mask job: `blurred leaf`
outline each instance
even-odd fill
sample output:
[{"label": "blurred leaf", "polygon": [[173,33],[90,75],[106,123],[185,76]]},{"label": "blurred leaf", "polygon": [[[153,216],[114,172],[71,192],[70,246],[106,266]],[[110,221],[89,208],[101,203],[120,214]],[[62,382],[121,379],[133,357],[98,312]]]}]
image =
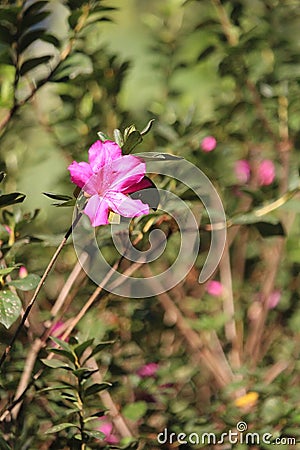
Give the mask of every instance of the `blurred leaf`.
[{"label": "blurred leaf", "polygon": [[20,29],[22,33],[23,32],[27,29],[38,24],[43,21],[50,15],[50,11],[41,11],[43,12],[39,12],[36,14],[24,14]]},{"label": "blurred leaf", "polygon": [[89,56],[79,52],[74,53],[60,64],[58,66],[53,72],[52,77],[51,75],[51,80],[57,82],[63,81],[67,79],[75,79],[78,75],[83,74],[88,74],[93,72],[93,66],[91,60]]},{"label": "blurred leaf", "polygon": [[12,450],[12,447],[8,445],[8,444],[1,435],[0,438],[0,448],[3,450]]},{"label": "blurred leaf", "polygon": [[133,421],[137,421],[138,420],[144,416],[147,410],[147,403],[144,401],[137,401],[137,402],[130,404],[128,404],[123,408],[122,413],[124,416],[126,418]]},{"label": "blurred leaf", "polygon": [[280,236],[284,236],[287,234],[286,233],[281,222],[275,223],[262,222],[258,222],[254,224],[255,228],[257,228],[262,237]]},{"label": "blurred leaf", "polygon": [[6,175],[6,173],[2,171],[1,173],[0,171],[0,183],[5,179]]},{"label": "blurred leaf", "polygon": [[12,292],[8,290],[2,290],[0,293],[0,323],[3,324],[7,329],[17,320],[21,313],[22,307],[21,301],[17,295]]},{"label": "blurred leaf", "polygon": [[18,289],[24,291],[29,291],[35,289],[38,285],[41,279],[38,275],[34,274],[29,274],[24,278],[8,282],[7,284],[13,286]]},{"label": "blurred leaf", "polygon": [[71,207],[75,205],[76,203],[76,199],[72,199],[64,202],[58,203],[53,203],[53,206],[60,207]]},{"label": "blurred leaf", "polygon": [[46,433],[44,434],[56,433],[65,429],[70,428],[77,428],[78,430],[78,426],[75,425],[71,423],[63,423],[52,427],[44,432]]},{"label": "blurred leaf", "polygon": [[100,383],[96,383],[90,386],[86,389],[85,388],[84,394],[86,397],[92,395],[93,395],[106,389],[107,389],[112,386],[112,383],[107,382],[104,382]]},{"label": "blurred leaf", "polygon": [[102,440],[104,439],[106,435],[100,431],[96,431],[96,430],[91,431],[85,430],[85,434],[92,438]]},{"label": "blurred leaf", "polygon": [[86,358],[84,362],[88,360],[89,358],[94,356],[99,353],[108,346],[112,345],[116,342],[114,341],[105,341],[107,342],[102,342],[96,345],[94,349],[92,351],[90,355]]},{"label": "blurred leaf", "polygon": [[50,337],[53,342],[66,351],[72,353],[72,347],[65,341],[53,336]]},{"label": "blurred leaf", "polygon": [[38,39],[42,39],[43,34],[46,29],[44,28],[39,28],[37,29],[31,30],[21,36],[18,43],[18,49],[19,53],[21,53],[30,45]]},{"label": "blurred leaf", "polygon": [[40,39],[51,44],[57,48],[59,48],[60,44],[59,38],[58,40],[54,35],[53,35],[46,33],[41,36]]},{"label": "blurred leaf", "polygon": [[21,203],[25,200],[26,196],[27,195],[18,192],[14,192],[14,193],[0,195],[0,208],[19,203]]},{"label": "blurred leaf", "polygon": [[156,119],[151,119],[146,126],[146,127],[139,133],[143,136],[147,134],[151,129],[155,120]]},{"label": "blurred leaf", "polygon": [[84,379],[88,379],[90,376],[99,371],[98,369],[80,368],[78,369],[73,371],[73,374],[80,380]]},{"label": "blurred leaf", "polygon": [[38,12],[44,7],[48,5],[48,1],[46,0],[38,0],[40,1],[36,1],[25,9],[23,13],[24,16],[31,15],[32,15]]},{"label": "blurred leaf", "polygon": [[57,200],[67,201],[72,200],[72,197],[68,195],[61,194],[57,194],[45,192],[43,192],[44,195],[52,199]]},{"label": "blurred leaf", "polygon": [[53,56],[54,55],[45,55],[43,56],[42,56],[30,59],[24,62],[21,66],[19,71],[21,76],[23,76],[28,72],[36,67],[49,61]]}]

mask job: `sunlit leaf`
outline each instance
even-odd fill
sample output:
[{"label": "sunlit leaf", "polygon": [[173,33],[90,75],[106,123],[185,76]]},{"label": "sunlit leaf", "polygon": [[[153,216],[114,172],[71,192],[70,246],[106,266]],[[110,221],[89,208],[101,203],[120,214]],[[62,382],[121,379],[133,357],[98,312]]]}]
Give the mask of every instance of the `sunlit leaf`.
[{"label": "sunlit leaf", "polygon": [[17,319],[21,315],[22,306],[21,302],[18,296],[12,292],[8,290],[2,290],[0,293],[0,323],[3,324],[8,329]]},{"label": "sunlit leaf", "polygon": [[52,427],[44,432],[46,433],[44,434],[56,433],[65,429],[70,428],[78,428],[77,426],[71,423],[63,423]]},{"label": "sunlit leaf", "polygon": [[21,66],[19,71],[21,76],[25,75],[28,72],[36,67],[49,61],[52,57],[52,55],[45,55],[43,56],[42,56],[30,59],[24,62]]}]

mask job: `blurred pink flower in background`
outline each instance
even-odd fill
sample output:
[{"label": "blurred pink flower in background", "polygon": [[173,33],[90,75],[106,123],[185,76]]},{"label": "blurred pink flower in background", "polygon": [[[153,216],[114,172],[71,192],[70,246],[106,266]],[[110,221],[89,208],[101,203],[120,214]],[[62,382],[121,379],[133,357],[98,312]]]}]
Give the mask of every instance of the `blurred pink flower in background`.
[{"label": "blurred pink flower in background", "polygon": [[89,198],[85,207],[84,212],[90,219],[92,226],[96,227],[102,225],[108,224],[108,217],[110,210],[124,217],[135,217],[149,213],[149,206],[145,204],[140,200],[130,198],[127,194],[135,192],[147,187],[150,187],[151,183],[145,178],[146,167],[145,163],[135,156],[129,155],[123,156],[121,148],[114,142],[108,140],[104,142],[97,140],[90,148],[88,154],[89,163],[85,162],[78,163],[74,160],[68,168],[71,175],[71,181],[84,190]]},{"label": "blurred pink flower in background", "polygon": [[223,291],[223,287],[221,283],[219,281],[213,280],[209,280],[206,285],[206,289],[207,293],[213,296],[217,297],[221,295]]},{"label": "blurred pink flower in background", "polygon": [[99,418],[100,423],[100,427],[97,429],[105,435],[104,441],[108,443],[109,444],[118,444],[119,442],[119,440],[117,436],[113,434],[113,425],[106,417],[103,417]]},{"label": "blurred pink flower in background", "polygon": [[258,180],[260,185],[268,185],[272,184],[275,178],[275,167],[273,161],[266,159],[261,162],[258,168]]},{"label": "blurred pink flower in background", "polygon": [[152,362],[142,366],[137,370],[137,374],[141,377],[144,378],[149,377],[153,377],[156,373],[159,367],[160,366],[156,363]]},{"label": "blurred pink flower in background", "polygon": [[279,290],[274,290],[270,295],[268,299],[268,301],[267,305],[269,309],[271,309],[275,308],[278,304],[280,300],[281,296],[281,291]]},{"label": "blurred pink flower in background", "polygon": [[215,149],[217,144],[216,138],[212,136],[208,136],[204,138],[201,143],[201,147],[204,152],[209,152]]},{"label": "blurred pink flower in background", "polygon": [[251,170],[250,165],[248,161],[243,159],[244,160],[240,160],[236,161],[235,166],[235,173],[237,178],[240,183],[246,183],[249,181],[250,177]]},{"label": "blurred pink flower in background", "polygon": [[28,272],[25,266],[21,266],[19,270],[19,278],[23,279],[23,278],[27,277],[28,273]]},{"label": "blurred pink flower in background", "polygon": [[[49,336],[53,336],[59,338],[57,339],[61,339],[64,333],[65,329],[65,324],[63,321],[59,320],[51,328]],[[65,338],[67,339],[64,339],[67,343],[68,339],[69,338]]]}]

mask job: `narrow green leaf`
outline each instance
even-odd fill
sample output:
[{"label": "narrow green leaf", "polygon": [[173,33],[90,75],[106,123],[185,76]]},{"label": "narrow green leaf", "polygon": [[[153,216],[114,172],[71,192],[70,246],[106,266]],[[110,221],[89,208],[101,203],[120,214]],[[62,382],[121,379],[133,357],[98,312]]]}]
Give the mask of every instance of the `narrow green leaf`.
[{"label": "narrow green leaf", "polygon": [[90,386],[85,390],[84,394],[86,397],[97,393],[107,389],[112,386],[112,383],[106,382],[102,382],[104,383],[96,383]]},{"label": "narrow green leaf", "polygon": [[55,390],[59,390],[61,391],[65,389],[72,389],[76,391],[76,390],[73,386],[59,385],[60,386],[49,387],[38,390],[37,393],[40,394],[46,392],[50,392]]},{"label": "narrow green leaf", "polygon": [[27,195],[18,192],[14,192],[14,193],[0,195],[0,208],[15,204],[20,203],[21,203],[25,200],[26,196]]},{"label": "narrow green leaf", "polygon": [[76,199],[71,199],[73,200],[69,200],[61,203],[54,203],[51,205],[58,207],[70,207],[75,205],[76,203]]},{"label": "narrow green leaf", "polygon": [[41,1],[37,1],[32,4],[25,9],[23,14],[24,16],[32,14],[30,15],[32,15],[39,11],[48,4],[48,1],[44,0],[39,0]]},{"label": "narrow green leaf", "polygon": [[20,316],[22,307],[21,301],[17,295],[8,290],[2,290],[0,293],[0,322],[8,329],[17,319]]},{"label": "narrow green leaf", "polygon": [[98,369],[80,368],[81,369],[74,370],[73,373],[77,378],[81,380],[84,379],[88,379],[90,376],[99,371]]},{"label": "narrow green leaf", "polygon": [[105,142],[106,140],[110,140],[109,136],[104,133],[100,131],[97,134],[99,138],[102,142]]},{"label": "narrow green leaf", "polygon": [[146,127],[139,133],[143,136],[147,134],[151,129],[155,120],[156,119],[151,119],[146,126]]},{"label": "narrow green leaf", "polygon": [[138,144],[142,142],[142,140],[143,140],[141,135],[140,132],[136,131],[132,131],[128,136],[123,146],[122,147],[123,154],[127,154],[132,152],[132,151]]},{"label": "narrow green leaf", "polygon": [[31,30],[21,36],[18,43],[18,49],[19,53],[21,53],[25,50],[34,42],[38,39],[42,39],[43,34],[46,29],[47,28],[40,28],[32,30]]},{"label": "narrow green leaf", "polygon": [[90,339],[80,344],[75,347],[74,346],[74,350],[78,358],[80,358],[86,349],[93,344],[94,340],[95,339]]},{"label": "narrow green leaf", "polygon": [[52,427],[49,429],[45,431],[45,435],[46,434],[56,433],[68,428],[72,428],[71,427],[79,429],[78,426],[75,425],[71,423],[63,423]]},{"label": "narrow green leaf", "polygon": [[9,446],[3,438],[4,437],[0,436],[0,448],[3,450],[12,450],[11,446]]},{"label": "narrow green leaf", "polygon": [[66,342],[58,338],[51,336],[51,340],[55,343],[60,347],[66,351],[68,352],[72,352],[72,349],[70,345]]},{"label": "narrow green leaf", "polygon": [[53,45],[57,48],[60,46],[60,41],[54,36],[50,34],[46,33],[41,36],[40,39]]},{"label": "narrow green leaf", "polygon": [[5,179],[6,175],[6,173],[2,171],[0,173],[0,183]]},{"label": "narrow green leaf", "polygon": [[85,434],[92,438],[100,440],[103,440],[105,438],[105,434],[101,432],[96,430],[91,431],[87,431],[86,429]]},{"label": "narrow green leaf", "polygon": [[52,55],[46,55],[44,56],[38,57],[30,59],[24,62],[21,66],[19,71],[21,76],[23,76],[31,70],[38,66],[47,62],[52,58]]},{"label": "narrow green leaf", "polygon": [[55,369],[59,369],[57,368],[68,370],[73,370],[68,364],[60,360],[54,359],[41,359],[40,361],[45,365],[48,367]]},{"label": "narrow green leaf", "polygon": [[48,351],[65,357],[69,359],[71,362],[75,364],[75,356],[70,352],[62,349],[54,348],[47,348]]},{"label": "narrow green leaf", "polygon": [[108,346],[112,345],[116,342],[111,340],[112,341],[105,341],[100,343],[96,345],[91,354],[86,360],[91,357],[96,355],[96,354],[100,352]]},{"label": "narrow green leaf", "polygon": [[27,14],[23,16],[23,18],[20,29],[21,29],[21,33],[22,32],[31,27],[38,24],[43,21],[50,15],[50,11],[41,11],[43,12],[38,12],[35,14]]},{"label": "narrow green leaf", "polygon": [[72,200],[72,197],[68,195],[62,194],[58,194],[47,192],[43,192],[44,195],[52,199],[56,200],[67,201]]},{"label": "narrow green leaf", "polygon": [[29,291],[35,289],[38,285],[40,281],[40,277],[38,275],[34,274],[29,274],[24,278],[11,281],[7,283],[7,284],[15,287],[20,290],[25,291]]},{"label": "narrow green leaf", "polygon": [[147,153],[138,153],[137,156],[138,157],[145,161],[167,161],[180,160],[184,158],[182,157],[166,153],[151,152],[150,155],[147,155]]},{"label": "narrow green leaf", "polygon": [[4,276],[9,274],[10,273],[14,270],[20,267],[20,264],[18,264],[11,267],[3,268],[0,269],[0,276]]}]

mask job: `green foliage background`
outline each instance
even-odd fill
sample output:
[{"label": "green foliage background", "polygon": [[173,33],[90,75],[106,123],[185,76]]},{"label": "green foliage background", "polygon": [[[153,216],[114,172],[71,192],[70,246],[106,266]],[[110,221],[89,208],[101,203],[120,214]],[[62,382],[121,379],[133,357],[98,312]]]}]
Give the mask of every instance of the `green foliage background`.
[{"label": "green foliage background", "polygon": [[[109,380],[116,382],[111,394],[142,448],[157,448],[156,435],[165,427],[174,432],[221,432],[233,428],[239,420],[245,420],[250,430],[275,436],[299,436],[299,329],[300,323],[299,292],[300,240],[299,236],[300,52],[300,6],[297,0],[190,0],[55,1],[0,2],[0,122],[1,130],[0,169],[8,173],[3,186],[6,193],[17,191],[27,195],[23,204],[3,208],[15,216],[3,213],[1,223],[15,229],[13,243],[1,227],[2,265],[24,264],[30,272],[41,276],[56,246],[71,224],[72,208],[54,208],[42,192],[72,194],[73,190],[66,167],[74,160],[86,160],[88,147],[95,141],[99,130],[112,137],[115,128],[124,129],[133,123],[140,131],[152,117],[156,123],[137,150],[167,152],[182,156],[196,165],[213,181],[222,199],[228,220],[230,270],[226,275],[224,265],[215,276],[228,289],[233,286],[235,337],[230,339],[226,299],[212,298],[196,280],[204,256],[200,253],[196,266],[184,282],[168,294],[176,310],[163,298],[140,300],[106,297],[85,314],[74,332],[81,340],[117,338],[117,343],[103,353],[99,363]],[[64,418],[66,406],[56,395],[42,401],[33,389],[25,400],[16,421],[3,423],[2,432],[12,449],[69,448],[70,437],[65,430],[50,438],[44,431]],[[44,288],[31,320],[32,331],[25,330],[5,364],[1,388],[1,408],[13,396],[33,341],[42,333],[51,308],[77,260],[71,244],[66,247]],[[69,308],[61,319],[66,321],[76,316],[96,287],[91,282],[81,279]],[[276,180],[269,186],[258,186],[257,165],[264,159],[272,159],[276,169]],[[235,161],[249,159],[253,175],[247,186],[240,186],[234,171]],[[160,365],[156,378],[140,379],[135,372],[141,365],[154,361]],[[214,135],[218,143],[214,152],[204,153],[199,145],[206,135]],[[233,399],[256,391],[258,400],[238,408]],[[275,289],[282,293],[276,309],[266,309],[268,297]],[[53,385],[56,376],[49,372],[37,385],[38,389]],[[156,183],[180,194],[180,185],[157,178]],[[4,349],[14,330],[1,327],[0,334]],[[41,210],[31,223],[20,223],[23,214]],[[217,367],[208,365],[205,351],[211,352]],[[174,255],[168,254],[161,264],[168,264]],[[265,207],[265,212],[259,218],[254,211]],[[103,444],[95,441],[90,448],[98,448]],[[243,444],[236,444],[237,449],[251,448]],[[20,293],[24,306],[29,298]],[[179,312],[187,327],[180,326]],[[261,444],[260,448],[269,449],[274,445]],[[41,367],[38,359],[32,372]],[[196,199],[188,197],[192,208]],[[233,379],[225,378],[228,369]],[[108,259],[113,257],[108,246]],[[199,445],[190,448],[209,448]]]}]

